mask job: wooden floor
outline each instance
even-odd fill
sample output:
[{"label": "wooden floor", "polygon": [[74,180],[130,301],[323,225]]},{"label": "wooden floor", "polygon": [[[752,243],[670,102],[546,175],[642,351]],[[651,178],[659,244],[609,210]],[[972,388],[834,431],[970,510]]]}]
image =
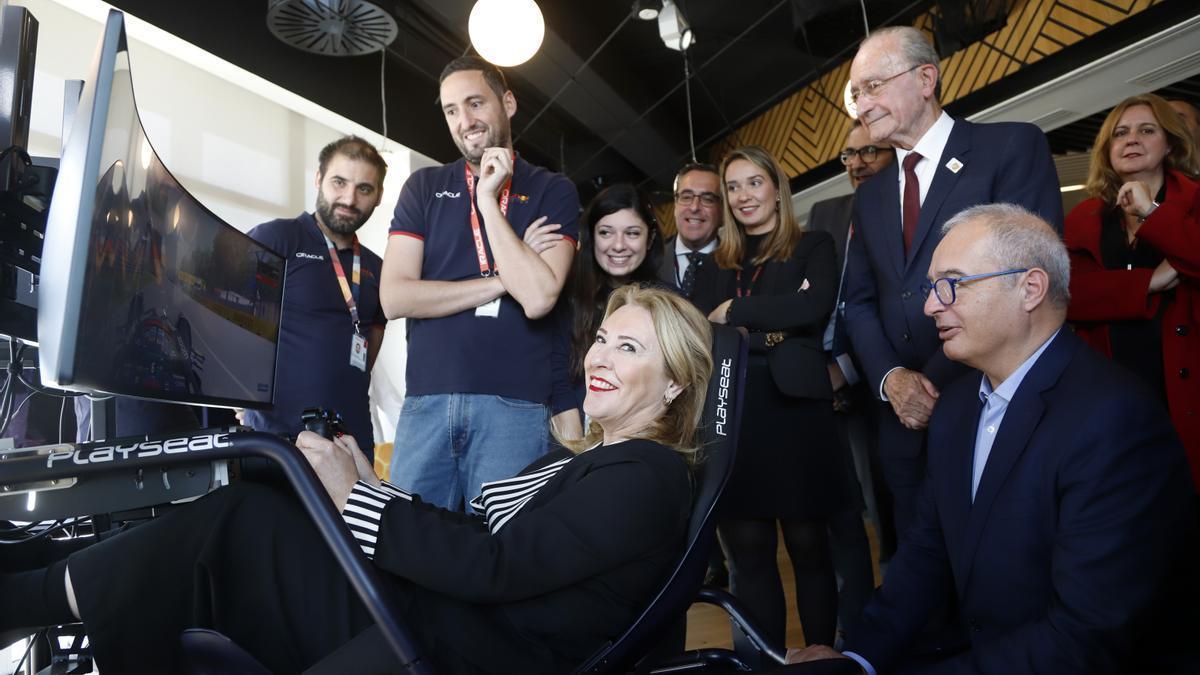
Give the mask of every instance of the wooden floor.
[{"label": "wooden floor", "polygon": [[[731,647],[731,630],[727,615],[719,608],[709,605],[696,604],[688,611],[688,621],[687,649]],[[780,536],[777,557],[788,610],[786,637],[786,647],[804,647],[805,643],[795,604],[795,584],[788,557]],[[865,522],[870,543],[876,586],[881,583],[881,575],[878,563],[878,538],[870,521]]]}]

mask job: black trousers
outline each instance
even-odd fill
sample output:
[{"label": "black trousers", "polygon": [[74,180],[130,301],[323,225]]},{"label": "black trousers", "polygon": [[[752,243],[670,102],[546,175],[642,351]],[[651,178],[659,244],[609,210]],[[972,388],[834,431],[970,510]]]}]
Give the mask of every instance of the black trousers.
[{"label": "black trousers", "polygon": [[[226,635],[278,675],[307,671],[371,673],[396,672],[395,660],[330,550],[289,488],[243,481],[220,489],[148,523],[70,555],[67,565],[97,664],[104,673],[181,673],[180,633],[189,627],[212,628]],[[575,663],[554,651],[553,646],[523,634],[510,619],[505,604],[475,604],[430,591],[397,576],[382,573],[384,589],[428,662],[442,675],[490,673],[553,673],[569,671]]]},{"label": "black trousers", "polygon": [[322,539],[294,497],[276,489],[244,482],[224,488],[148,523],[76,553],[69,557],[68,569],[97,663],[105,673],[181,673],[179,642],[182,629],[207,626],[225,634],[276,673],[301,672],[372,624],[369,616]]}]

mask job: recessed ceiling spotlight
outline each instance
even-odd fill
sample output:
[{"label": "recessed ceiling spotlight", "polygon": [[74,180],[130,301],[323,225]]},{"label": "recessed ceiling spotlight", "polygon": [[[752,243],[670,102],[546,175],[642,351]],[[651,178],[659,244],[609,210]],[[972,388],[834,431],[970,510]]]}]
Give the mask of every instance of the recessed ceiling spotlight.
[{"label": "recessed ceiling spotlight", "polygon": [[663,6],[662,0],[636,0],[633,4],[633,14],[640,20],[650,21],[657,18]]}]

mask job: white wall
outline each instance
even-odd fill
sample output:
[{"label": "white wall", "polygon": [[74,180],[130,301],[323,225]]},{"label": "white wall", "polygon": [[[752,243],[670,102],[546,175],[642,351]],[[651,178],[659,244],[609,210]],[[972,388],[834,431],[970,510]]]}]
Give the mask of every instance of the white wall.
[{"label": "white wall", "polygon": [[[390,167],[381,205],[359,234],[364,246],[383,256],[391,213],[401,186],[413,169],[436,162],[140,20],[125,15],[136,105],[148,138],[164,164],[188,191],[219,217],[242,231],[274,218],[295,216],[314,207],[317,193],[314,183],[318,152],[327,142],[352,132],[383,148]],[[110,7],[99,0],[10,0],[11,4],[26,6],[39,22],[38,44],[29,152],[34,156],[55,157],[61,155],[63,92],[65,80],[86,78]],[[378,441],[390,441],[404,387],[404,353],[403,322],[392,322],[374,373]]]}]

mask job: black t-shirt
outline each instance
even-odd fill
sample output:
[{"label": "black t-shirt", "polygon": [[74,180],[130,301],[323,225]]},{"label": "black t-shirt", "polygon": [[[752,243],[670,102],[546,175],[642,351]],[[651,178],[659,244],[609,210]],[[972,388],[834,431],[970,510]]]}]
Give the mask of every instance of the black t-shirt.
[{"label": "black t-shirt", "polygon": [[[368,456],[373,456],[374,443],[369,405],[370,374],[350,365],[353,323],[329,256],[328,246],[312,214],[306,212],[295,219],[279,219],[256,226],[249,234],[256,240],[284,255],[287,265],[276,372],[274,409],[269,411],[246,411],[246,424],[260,431],[294,435],[303,429],[300,416],[304,408],[320,406],[340,413],[348,429]],[[363,334],[369,337],[370,327],[385,325],[386,321],[379,303],[380,256],[360,246],[360,288],[357,303]],[[337,252],[349,282],[352,274],[353,248]]]},{"label": "black t-shirt", "polygon": [[[551,399],[551,351],[559,333],[554,316],[529,321],[520,305],[509,295],[503,295],[497,318],[476,316],[474,308],[441,318],[407,320],[408,350],[406,392],[410,395],[461,393],[488,394],[545,404]],[[458,281],[477,278],[481,275],[470,223],[470,205],[463,159],[451,164],[418,170],[406,182],[399,197],[390,231],[391,236],[409,236],[425,242],[421,274],[422,280]],[[578,241],[579,199],[574,185],[565,177],[516,158],[506,218],[519,238],[533,221],[543,215],[562,226],[558,232],[572,241]],[[494,263],[480,216],[489,262]]]}]

